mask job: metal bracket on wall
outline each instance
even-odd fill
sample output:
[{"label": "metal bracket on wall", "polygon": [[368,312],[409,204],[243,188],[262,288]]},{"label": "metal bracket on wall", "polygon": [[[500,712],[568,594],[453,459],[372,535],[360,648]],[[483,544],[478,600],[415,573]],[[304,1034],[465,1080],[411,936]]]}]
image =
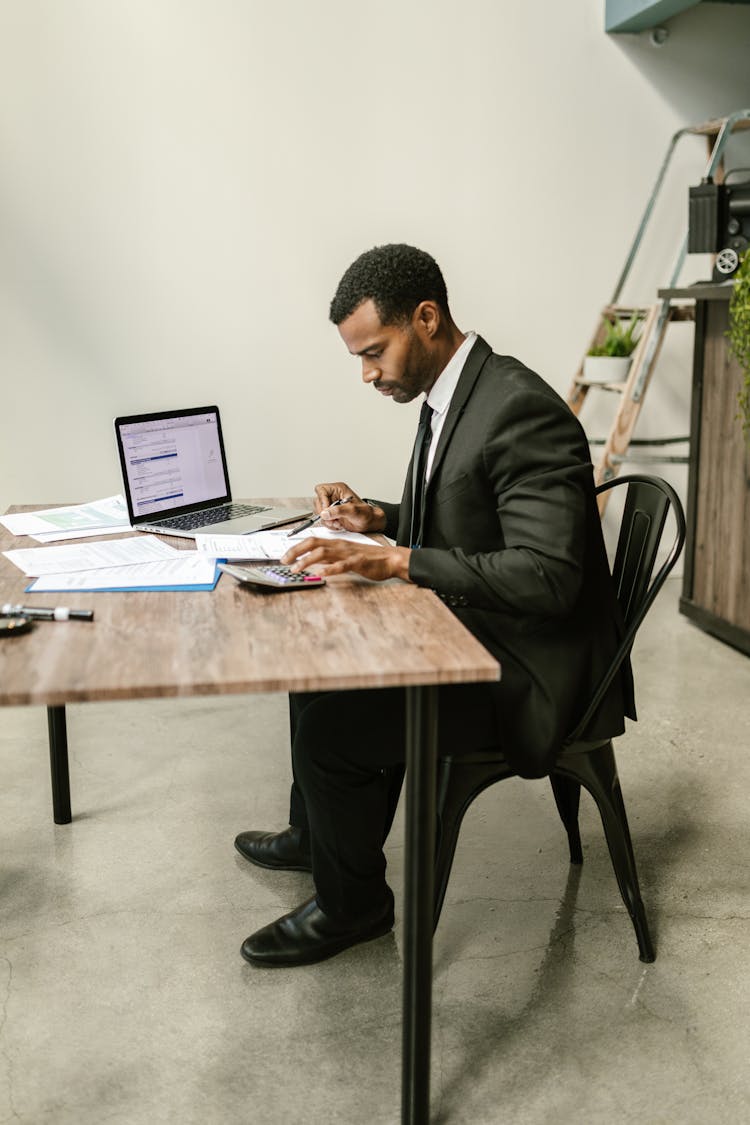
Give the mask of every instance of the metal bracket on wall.
[{"label": "metal bracket on wall", "polygon": [[[607,33],[635,33],[656,28],[668,20],[698,5],[703,0],[606,0],[605,9],[605,29]],[[750,0],[730,0],[734,3],[748,3]]]}]

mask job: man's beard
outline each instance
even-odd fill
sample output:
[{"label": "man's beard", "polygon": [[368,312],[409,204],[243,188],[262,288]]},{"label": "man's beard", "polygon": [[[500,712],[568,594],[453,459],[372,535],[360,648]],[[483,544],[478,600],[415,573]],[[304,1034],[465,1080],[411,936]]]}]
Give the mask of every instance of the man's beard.
[{"label": "man's beard", "polygon": [[397,403],[408,403],[430,387],[434,381],[432,360],[427,350],[415,334],[412,341],[406,364],[399,383],[394,386],[392,397]]}]

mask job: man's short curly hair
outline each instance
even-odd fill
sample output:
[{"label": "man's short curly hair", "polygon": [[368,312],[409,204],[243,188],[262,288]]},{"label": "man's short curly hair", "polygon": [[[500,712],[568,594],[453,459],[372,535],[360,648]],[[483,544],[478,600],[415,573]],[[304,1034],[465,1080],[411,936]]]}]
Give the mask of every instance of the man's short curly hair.
[{"label": "man's short curly hair", "polygon": [[330,307],[330,320],[338,326],[366,300],[373,300],[382,324],[387,325],[404,323],[409,320],[418,304],[425,300],[434,300],[447,314],[448,302],[446,286],[439,266],[429,254],[407,244],[388,244],[370,249],[359,256],[348,268],[340,281]]}]

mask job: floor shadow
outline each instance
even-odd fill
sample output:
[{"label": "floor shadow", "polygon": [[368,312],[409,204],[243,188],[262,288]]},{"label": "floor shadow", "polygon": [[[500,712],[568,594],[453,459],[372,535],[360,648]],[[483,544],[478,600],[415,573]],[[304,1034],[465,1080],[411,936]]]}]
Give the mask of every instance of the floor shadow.
[{"label": "floor shadow", "polygon": [[530,1018],[538,1018],[540,1012],[554,1007],[557,996],[564,990],[571,964],[567,951],[568,942],[574,933],[576,903],[582,868],[570,865],[565,887],[534,984],[521,1010],[513,1016],[495,1009],[489,1013],[485,1024],[473,1043],[470,1056],[462,1056],[456,1067],[456,1079],[445,1084],[434,1121],[436,1125],[446,1125],[455,1115],[467,1092],[473,1089],[485,1071],[489,1060],[496,1061],[500,1045],[528,1024]]}]

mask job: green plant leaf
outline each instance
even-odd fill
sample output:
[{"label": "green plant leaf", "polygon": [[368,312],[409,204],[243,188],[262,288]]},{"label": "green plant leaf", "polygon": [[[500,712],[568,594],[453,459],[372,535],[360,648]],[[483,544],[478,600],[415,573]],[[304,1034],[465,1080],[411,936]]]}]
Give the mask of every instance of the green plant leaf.
[{"label": "green plant leaf", "polygon": [[640,318],[637,313],[633,313],[631,319],[627,322],[615,316],[611,317],[605,317],[603,323],[607,325],[603,342],[590,348],[587,354],[593,356],[604,356],[623,357],[631,355],[637,345],[640,335]]},{"label": "green plant leaf", "polygon": [[738,409],[744,435],[750,444],[750,251],[746,251],[740,261],[734,280],[734,286],[729,308],[729,328],[727,334],[730,345],[729,349],[736,359],[743,372],[743,384],[737,396]]}]

